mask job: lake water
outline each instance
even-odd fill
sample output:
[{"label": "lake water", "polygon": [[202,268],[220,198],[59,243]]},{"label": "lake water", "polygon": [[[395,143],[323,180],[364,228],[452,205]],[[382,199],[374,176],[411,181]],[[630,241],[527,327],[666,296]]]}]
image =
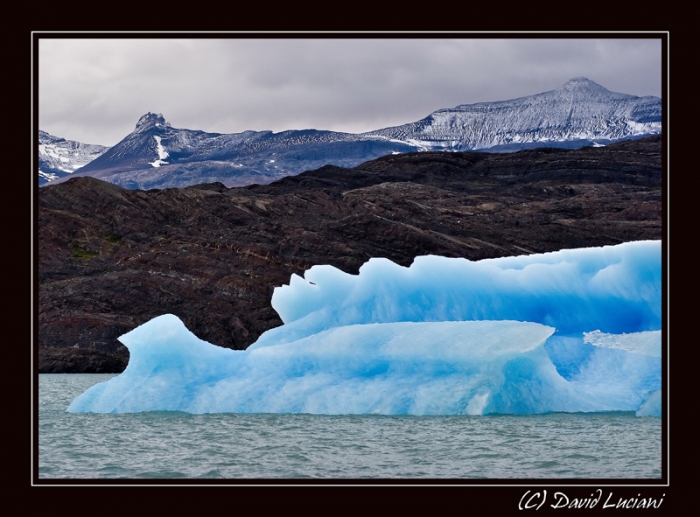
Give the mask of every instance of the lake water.
[{"label": "lake water", "polygon": [[429,417],[365,415],[327,416],[300,414],[216,414],[194,415],[177,412],[155,412],[131,414],[80,414],[65,412],[72,399],[92,385],[113,377],[109,374],[43,374],[39,376],[39,475],[40,479],[173,478],[277,479],[282,478],[396,478],[505,479],[582,478],[657,479],[661,478],[661,418],[635,417],[633,413],[557,414],[516,416],[459,416]]}]

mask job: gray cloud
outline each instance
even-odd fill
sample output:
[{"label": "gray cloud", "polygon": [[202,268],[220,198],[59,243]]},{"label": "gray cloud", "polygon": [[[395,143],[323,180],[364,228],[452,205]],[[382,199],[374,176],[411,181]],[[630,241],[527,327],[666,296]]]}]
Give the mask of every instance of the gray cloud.
[{"label": "gray cloud", "polygon": [[661,95],[661,42],[657,39],[331,39],[40,39],[39,44],[39,106],[40,128],[58,136],[89,143],[113,145],[133,130],[138,117],[149,111],[162,113],[173,126],[229,134],[246,130],[327,129],[354,133],[415,121],[438,109],[469,103],[510,99],[553,89],[575,76],[585,76],[614,91],[639,95]]}]

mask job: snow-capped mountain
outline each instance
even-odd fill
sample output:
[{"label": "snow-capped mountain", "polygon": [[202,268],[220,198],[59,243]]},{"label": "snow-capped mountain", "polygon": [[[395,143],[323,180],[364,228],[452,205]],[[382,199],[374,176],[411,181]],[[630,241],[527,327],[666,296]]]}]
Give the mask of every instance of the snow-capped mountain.
[{"label": "snow-capped mountain", "polygon": [[54,136],[40,130],[39,135],[39,185],[63,177],[68,176],[78,169],[89,163],[109,149],[107,146],[81,143]]},{"label": "snow-capped mountain", "polygon": [[416,144],[431,150],[446,149],[458,151],[477,150],[504,151],[546,145],[569,147],[581,147],[587,145],[604,145],[616,141],[661,133],[661,99],[653,96],[639,97],[610,91],[588,79],[579,77],[570,80],[561,87],[551,91],[507,101],[467,104],[448,109],[442,109],[417,122],[375,131],[369,134]]},{"label": "snow-capped mountain", "polygon": [[[88,175],[131,189],[178,187],[218,181],[230,186],[269,182],[328,164],[351,167],[386,154],[419,151],[466,151],[470,150],[509,151],[534,147],[582,147],[588,145],[606,145],[611,142],[661,133],[661,98],[651,96],[643,97],[611,92],[587,78],[574,78],[553,91],[507,101],[471,104],[438,110],[420,121],[360,134],[313,130],[292,130],[275,133],[268,131],[248,131],[232,134],[207,133],[203,131],[173,128],[160,114],[148,113],[140,118],[134,130],[120,142],[74,173],[79,176]],[[51,183],[59,182],[66,178],[58,178]]]},{"label": "snow-capped mountain", "polygon": [[[131,189],[182,187],[195,184],[219,181],[228,186],[235,186],[256,183],[269,183],[282,177],[317,168],[329,163],[349,167],[394,152],[416,151],[417,147],[407,143],[394,142],[382,137],[313,130],[293,130],[276,133],[269,131],[249,131],[233,134],[207,133],[203,131],[173,128],[161,114],[148,113],[139,119],[133,132],[109,150],[76,172],[77,176],[92,176]],[[62,182],[62,177],[52,183]]]}]

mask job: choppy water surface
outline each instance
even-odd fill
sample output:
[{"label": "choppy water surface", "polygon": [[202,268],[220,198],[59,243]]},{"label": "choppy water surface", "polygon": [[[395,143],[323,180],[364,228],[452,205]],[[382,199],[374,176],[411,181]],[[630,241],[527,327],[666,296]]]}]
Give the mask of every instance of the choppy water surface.
[{"label": "choppy water surface", "polygon": [[73,398],[95,383],[105,381],[113,375],[44,374],[39,377],[39,477],[45,478],[470,478],[661,478],[661,418],[636,417],[631,413],[561,414],[514,416],[461,416],[427,417],[362,415],[326,416],[300,414],[216,414],[194,415],[177,412],[156,412],[129,414],[65,413]]}]

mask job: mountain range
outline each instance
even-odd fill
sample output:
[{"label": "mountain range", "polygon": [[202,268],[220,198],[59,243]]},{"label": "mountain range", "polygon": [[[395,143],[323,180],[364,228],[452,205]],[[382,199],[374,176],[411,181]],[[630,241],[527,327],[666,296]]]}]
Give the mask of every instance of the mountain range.
[{"label": "mountain range", "polygon": [[107,151],[110,147],[100,145],[86,144],[54,136],[39,130],[39,169],[38,173],[40,186],[50,181],[69,176]]},{"label": "mountain range", "polygon": [[359,134],[317,130],[253,131],[231,134],[208,133],[203,131],[173,128],[161,114],[148,113],[140,118],[133,132],[110,149],[67,141],[85,150],[72,155],[47,138],[62,140],[40,132],[40,176],[57,184],[73,176],[91,176],[130,189],[181,187],[204,183],[220,182],[227,187],[270,183],[278,179],[330,164],[342,167],[352,167],[381,156],[419,151],[473,151],[506,152],[539,147],[577,148],[602,145],[661,133],[661,98],[652,96],[641,97],[610,91],[589,79],[578,77],[551,91],[506,101],[469,104],[439,110],[416,122]]}]

